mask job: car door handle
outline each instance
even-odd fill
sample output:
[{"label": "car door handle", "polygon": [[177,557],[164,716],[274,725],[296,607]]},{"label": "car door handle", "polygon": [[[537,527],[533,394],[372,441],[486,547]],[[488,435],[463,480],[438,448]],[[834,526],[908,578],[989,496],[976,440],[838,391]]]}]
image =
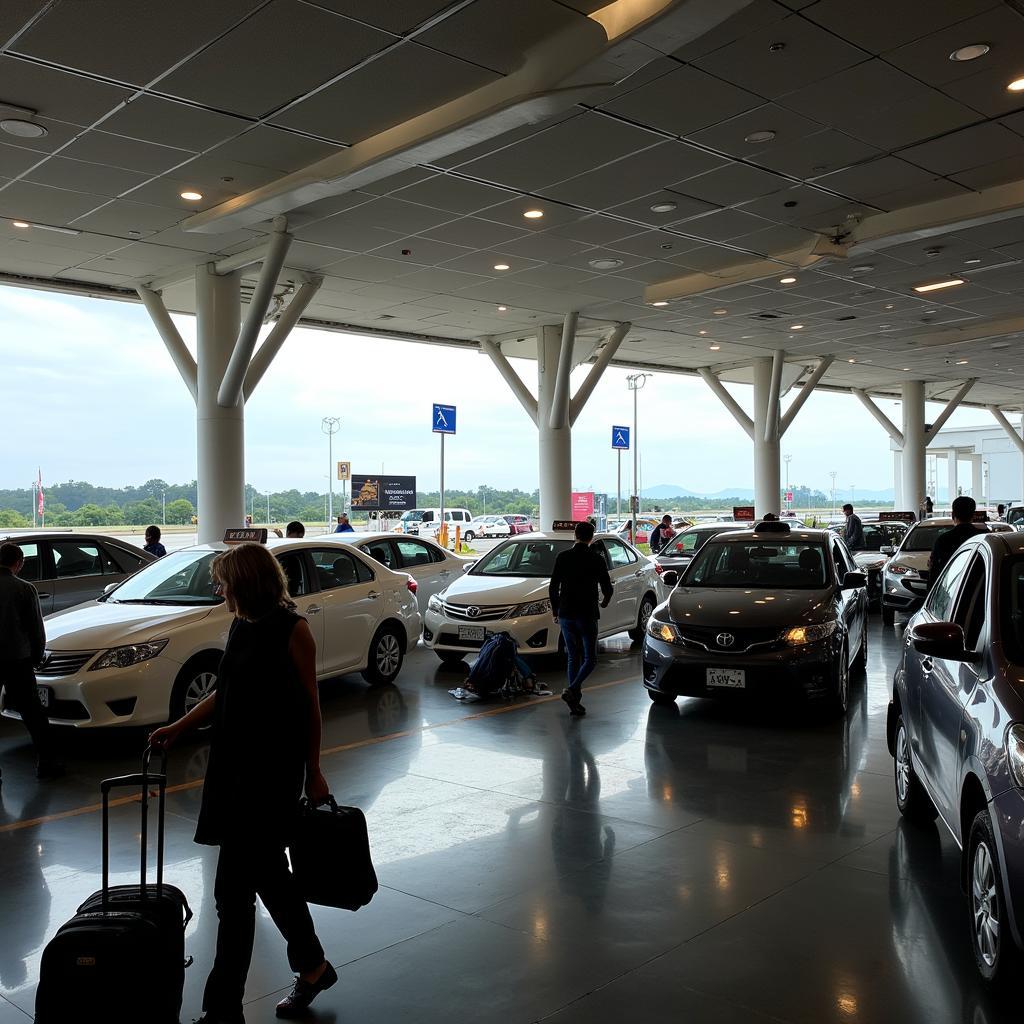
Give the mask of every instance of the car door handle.
[{"label": "car door handle", "polygon": [[322,610],[322,606],[312,604],[305,609],[306,614],[313,615],[319,614]]},{"label": "car door handle", "polygon": [[39,599],[46,599],[52,597],[52,593],[45,593],[41,592],[37,594]]},{"label": "car door handle", "polygon": [[381,596],[380,592],[376,591],[370,591],[367,595],[368,598],[372,600],[378,600]]},{"label": "car door handle", "polygon": [[632,574],[637,578],[641,578],[645,576],[647,570],[639,569]]}]

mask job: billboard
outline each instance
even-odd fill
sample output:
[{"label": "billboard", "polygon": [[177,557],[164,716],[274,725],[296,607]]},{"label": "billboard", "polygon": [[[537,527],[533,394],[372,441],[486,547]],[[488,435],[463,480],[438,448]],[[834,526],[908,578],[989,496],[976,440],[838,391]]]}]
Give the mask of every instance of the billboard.
[{"label": "billboard", "polygon": [[754,506],[733,506],[733,517],[735,522],[751,522],[755,521],[755,510]]},{"label": "billboard", "polygon": [[353,474],[351,478],[352,488],[351,506],[353,510],[378,511],[407,511],[416,507],[416,476],[369,476]]},{"label": "billboard", "polygon": [[594,492],[572,492],[571,497],[571,512],[573,520],[579,521],[585,520],[595,512],[595,496]]}]

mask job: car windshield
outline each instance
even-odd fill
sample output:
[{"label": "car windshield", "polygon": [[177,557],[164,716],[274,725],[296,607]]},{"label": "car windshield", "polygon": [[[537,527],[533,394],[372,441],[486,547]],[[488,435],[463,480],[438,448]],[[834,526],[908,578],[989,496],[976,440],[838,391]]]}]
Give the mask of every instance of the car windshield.
[{"label": "car windshield", "polygon": [[952,528],[949,524],[935,526],[919,525],[912,528],[905,538],[900,549],[901,553],[916,552],[931,552],[939,536]]},{"label": "car windshield", "polygon": [[473,567],[469,575],[489,576],[546,578],[551,576],[557,555],[573,546],[574,540],[568,538],[564,540],[553,540],[509,541],[496,548]]},{"label": "car windshield", "polygon": [[674,537],[661,549],[660,554],[670,556],[678,554],[688,554],[696,552],[714,536],[717,531],[701,530],[680,532]]},{"label": "car windshield", "polygon": [[401,518],[401,522],[417,522],[422,521],[424,514],[424,510],[410,510],[403,514]]},{"label": "car windshield", "polygon": [[185,605],[217,605],[224,599],[214,594],[210,568],[218,552],[205,550],[184,550],[171,553],[148,565],[110,593],[104,600],[114,603]]},{"label": "car windshield", "polygon": [[713,539],[702,547],[691,563],[684,579],[684,585],[694,587],[755,587],[759,589],[820,589],[826,585],[826,549],[820,542],[762,538],[733,542]]}]

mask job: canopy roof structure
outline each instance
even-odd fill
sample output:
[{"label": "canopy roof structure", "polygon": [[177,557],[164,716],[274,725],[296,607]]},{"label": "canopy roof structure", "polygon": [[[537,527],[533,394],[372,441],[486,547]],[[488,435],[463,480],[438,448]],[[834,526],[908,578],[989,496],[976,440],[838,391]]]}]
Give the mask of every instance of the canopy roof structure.
[{"label": "canopy roof structure", "polygon": [[[750,360],[783,349],[791,379],[824,357],[834,357],[821,385],[896,395],[906,379],[924,380],[928,397],[949,396],[965,378],[977,378],[970,402],[1019,408],[1024,350],[1024,93],[1007,87],[1024,76],[1024,15],[1011,0],[783,0],[404,0],[180,0],[172,5],[151,0],[6,0],[0,17],[0,281],[134,299],[139,283],[161,291],[170,310],[194,311],[194,265],[259,252],[281,215],[294,239],[278,282],[276,311],[309,276],[323,281],[301,322],[457,344],[528,339],[577,311],[580,333],[599,337],[614,323],[633,323],[615,363],[680,372],[709,367],[726,380],[749,379]],[[917,288],[950,279],[964,282],[926,293]]]}]

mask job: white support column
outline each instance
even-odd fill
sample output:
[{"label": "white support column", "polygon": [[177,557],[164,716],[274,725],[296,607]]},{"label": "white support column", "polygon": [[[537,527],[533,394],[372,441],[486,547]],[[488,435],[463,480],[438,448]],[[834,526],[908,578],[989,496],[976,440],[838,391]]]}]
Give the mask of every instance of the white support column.
[{"label": "white support column", "polygon": [[562,346],[561,330],[555,326],[546,326],[541,329],[538,339],[538,421],[539,443],[540,513],[540,528],[547,531],[554,520],[566,520],[571,518],[571,428],[566,420],[562,426],[552,426],[552,411],[559,407],[567,409],[569,400],[569,378],[567,373],[561,380],[558,370]]},{"label": "white support column", "polygon": [[951,448],[946,451],[947,469],[947,484],[950,504],[958,495],[958,456],[956,448]]},{"label": "white support column", "polygon": [[196,363],[173,322],[163,302],[161,295],[147,287],[140,285],[136,290],[164,343],[167,350],[179,373],[194,399],[197,397],[197,368]]},{"label": "white support column", "polygon": [[926,492],[926,453],[927,437],[925,427],[925,391],[923,381],[905,381],[902,386],[903,438],[903,455],[902,464],[904,505],[911,511],[918,512]]},{"label": "white support column", "polygon": [[569,385],[573,362],[573,357],[578,319],[578,313],[571,312],[565,315],[560,342],[555,382],[550,417],[550,426],[555,429],[560,429],[569,425],[569,416],[570,396]]},{"label": "white support column", "polygon": [[902,473],[902,451],[896,448],[893,452],[894,505],[894,510],[905,510],[906,506],[903,500]]},{"label": "white support column", "polygon": [[196,268],[197,353],[198,373],[197,421],[198,540],[201,544],[220,540],[226,528],[244,525],[244,401],[240,396],[232,406],[224,407],[218,403],[218,395],[238,337],[241,317],[239,272],[219,277],[208,264]]},{"label": "white support column", "polygon": [[781,511],[780,490],[780,451],[778,413],[778,395],[776,390],[773,398],[773,385],[778,386],[778,380],[773,371],[773,359],[766,357],[755,359],[753,366],[754,389],[754,469],[755,515],[760,518],[769,513],[779,515]]},{"label": "white support column", "polygon": [[980,506],[984,500],[983,459],[982,454],[975,454],[970,457],[971,469],[971,495]]}]

